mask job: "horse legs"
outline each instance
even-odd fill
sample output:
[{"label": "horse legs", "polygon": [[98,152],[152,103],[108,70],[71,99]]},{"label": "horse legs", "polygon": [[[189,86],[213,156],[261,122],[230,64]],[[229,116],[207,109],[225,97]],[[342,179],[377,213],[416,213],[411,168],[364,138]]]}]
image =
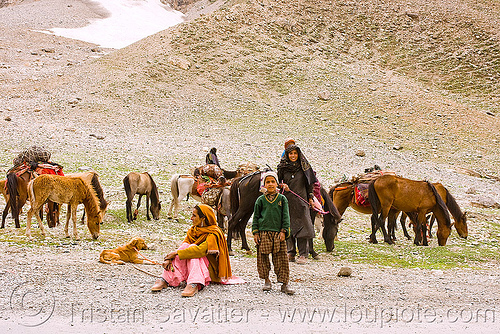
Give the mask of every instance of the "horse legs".
[{"label": "horse legs", "polygon": [[374,213],[371,216],[371,222],[372,232],[370,235],[369,242],[375,244],[379,243],[378,242],[376,238],[376,232],[378,228],[378,214]]},{"label": "horse legs", "polygon": [[126,206],[127,221],[130,223],[131,223],[133,219],[132,212],[132,201],[133,197],[131,198],[127,197]]},{"label": "horse legs", "polygon": [[426,233],[426,222],[427,222],[425,213],[420,211],[416,217],[417,218],[415,224],[416,224],[415,235],[414,244],[418,246],[419,245],[425,245],[426,241],[426,237],[424,233]]},{"label": "horse legs", "polygon": [[408,233],[406,226],[406,222],[407,214],[403,212],[401,214],[400,220],[401,226],[403,230],[404,236],[409,240],[411,240],[411,236]]},{"label": "horse legs", "polygon": [[33,212],[35,212],[35,216],[38,222],[41,232],[42,235],[45,236],[45,232],[40,214],[41,207],[35,209],[32,205],[27,214],[27,215],[26,236],[30,239],[32,239],[31,234],[31,222],[33,214]]},{"label": "horse legs", "polygon": [[[173,197],[168,211],[167,216],[169,218],[177,219],[178,209],[179,205],[179,201],[177,198]],[[172,214],[172,210],[173,212],[173,217]]]},{"label": "horse legs", "polygon": [[140,195],[139,193],[138,201],[136,209],[133,214],[133,220],[136,220],[138,215],[138,211],[140,206],[142,197],[144,195]]},{"label": "horse legs", "polygon": [[149,213],[150,209],[150,198],[148,194],[146,194],[146,216],[147,220],[151,220]]},{"label": "horse legs", "polygon": [[66,239],[67,238],[70,238],[69,231],[69,222],[72,210],[72,207],[69,203],[67,206],[66,222],[64,230]]},{"label": "horse legs", "polygon": [[2,221],[1,226],[0,228],[4,228],[5,226],[5,221],[9,211],[10,203],[8,200],[2,214]]},{"label": "horse legs", "polygon": [[392,208],[389,212],[387,227],[388,227],[388,233],[389,237],[392,241],[396,241],[397,240],[395,234],[396,229],[397,225],[396,223],[398,212],[397,210],[392,210]]},{"label": "horse legs", "polygon": [[432,238],[432,228],[434,223],[436,219],[435,215],[433,214],[432,214],[430,219],[428,235],[429,235],[429,238]]},{"label": "horse legs", "polygon": [[247,253],[251,253],[250,247],[248,245],[245,232],[247,224],[253,212],[250,212],[249,214],[245,216],[243,220],[240,220],[239,229],[240,234],[242,243],[242,251],[243,249],[247,251]]},{"label": "horse legs", "polygon": [[77,228],[77,205],[72,205],[71,212],[71,217],[73,224],[73,236],[75,240],[79,240]]},{"label": "horse legs", "polygon": [[239,228],[239,225],[242,219],[240,218],[242,214],[239,209],[231,218],[228,223],[227,242],[228,249],[229,253],[229,255],[234,255],[234,253],[232,250],[232,242],[233,234],[236,228]]}]

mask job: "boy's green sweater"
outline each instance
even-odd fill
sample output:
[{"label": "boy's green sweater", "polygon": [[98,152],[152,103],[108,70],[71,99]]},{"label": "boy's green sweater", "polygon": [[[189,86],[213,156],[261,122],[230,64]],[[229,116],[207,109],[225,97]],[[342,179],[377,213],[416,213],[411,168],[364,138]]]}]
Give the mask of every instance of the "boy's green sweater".
[{"label": "boy's green sweater", "polygon": [[274,200],[270,201],[266,195],[261,195],[257,200],[254,207],[252,229],[252,233],[254,234],[260,231],[272,231],[279,232],[285,229],[287,238],[290,233],[290,220],[288,202],[287,198],[283,195],[278,193]]}]

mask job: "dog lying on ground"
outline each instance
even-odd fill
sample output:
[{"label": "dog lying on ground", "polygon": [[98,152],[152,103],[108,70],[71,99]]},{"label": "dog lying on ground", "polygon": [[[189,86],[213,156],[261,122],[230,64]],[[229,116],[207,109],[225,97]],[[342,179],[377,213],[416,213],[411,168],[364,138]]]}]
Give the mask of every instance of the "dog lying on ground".
[{"label": "dog lying on ground", "polygon": [[138,250],[148,249],[144,239],[140,237],[134,237],[126,244],[117,248],[104,250],[101,252],[99,261],[103,263],[110,264],[124,264],[127,262],[138,264],[150,264],[150,260],[145,260],[138,257],[139,255]]}]

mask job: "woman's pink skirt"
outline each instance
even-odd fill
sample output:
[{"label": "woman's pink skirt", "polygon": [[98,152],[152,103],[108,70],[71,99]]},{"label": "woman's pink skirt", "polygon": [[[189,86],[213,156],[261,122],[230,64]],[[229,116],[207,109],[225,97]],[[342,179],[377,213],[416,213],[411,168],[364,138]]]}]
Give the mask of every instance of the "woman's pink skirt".
[{"label": "woman's pink skirt", "polygon": [[[174,287],[179,286],[181,282],[186,281],[187,284],[198,283],[207,286],[211,280],[208,268],[209,262],[207,257],[180,260],[178,256],[176,256],[172,263],[174,270],[173,272],[169,270],[164,270],[162,276],[169,285]],[[179,250],[190,247],[191,245],[187,243],[183,243],[179,248]]]}]

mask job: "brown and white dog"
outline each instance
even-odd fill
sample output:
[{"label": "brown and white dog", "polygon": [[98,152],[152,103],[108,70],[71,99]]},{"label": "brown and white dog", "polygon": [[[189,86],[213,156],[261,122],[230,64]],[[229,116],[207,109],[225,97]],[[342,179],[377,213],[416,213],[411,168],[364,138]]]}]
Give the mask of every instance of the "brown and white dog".
[{"label": "brown and white dog", "polygon": [[127,262],[138,264],[151,264],[149,260],[145,259],[138,258],[138,250],[148,249],[144,239],[140,237],[134,237],[126,244],[117,248],[104,250],[101,252],[99,261],[103,263],[110,264],[124,264]]}]

